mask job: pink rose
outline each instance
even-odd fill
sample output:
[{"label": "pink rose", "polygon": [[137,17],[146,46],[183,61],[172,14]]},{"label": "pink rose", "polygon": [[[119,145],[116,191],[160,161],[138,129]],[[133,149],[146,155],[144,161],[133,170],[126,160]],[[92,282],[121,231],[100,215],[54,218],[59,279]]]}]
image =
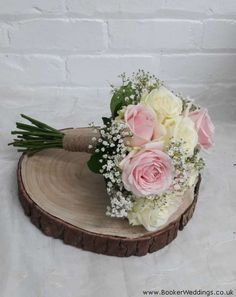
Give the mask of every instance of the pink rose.
[{"label": "pink rose", "polygon": [[139,197],[150,195],[156,195],[164,192],[169,189],[172,183],[173,179],[173,168],[171,160],[169,156],[163,152],[158,149],[143,149],[138,152],[134,150],[128,154],[125,158],[120,164],[122,171],[122,179],[125,189],[131,192],[135,195]]},{"label": "pink rose", "polygon": [[208,113],[207,109],[204,108],[190,113],[189,116],[195,124],[195,127],[197,131],[198,135],[198,142],[201,148],[207,149],[211,147],[213,144],[214,126],[212,122]]},{"label": "pink rose", "polygon": [[126,123],[133,134],[133,138],[129,139],[132,146],[141,146],[146,143],[152,140],[157,133],[157,129],[158,127],[155,114],[153,111],[142,104],[137,104],[139,105],[129,105],[126,110],[124,117]]}]

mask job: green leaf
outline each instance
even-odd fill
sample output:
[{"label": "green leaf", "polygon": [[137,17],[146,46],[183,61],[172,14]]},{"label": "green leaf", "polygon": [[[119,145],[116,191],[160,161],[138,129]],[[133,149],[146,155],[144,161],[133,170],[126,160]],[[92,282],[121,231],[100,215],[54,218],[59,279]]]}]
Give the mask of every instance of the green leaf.
[{"label": "green leaf", "polygon": [[111,122],[111,118],[103,117],[102,118],[103,124],[105,125],[109,125]]},{"label": "green leaf", "polygon": [[100,169],[102,169],[103,164],[98,161],[101,159],[102,159],[102,153],[94,153],[90,158],[88,162],[87,163],[88,167],[92,172],[100,174]]},{"label": "green leaf", "polygon": [[110,108],[112,115],[113,119],[116,116],[117,112],[121,107],[122,105],[122,100],[123,102],[121,95],[120,97],[121,93],[120,90],[116,90],[111,99]]},{"label": "green leaf", "polygon": [[110,107],[113,119],[117,114],[118,112],[123,106],[127,105],[127,103],[125,100],[125,98],[130,96],[133,93],[132,84],[130,81],[127,85],[121,87],[115,91],[111,99]]}]

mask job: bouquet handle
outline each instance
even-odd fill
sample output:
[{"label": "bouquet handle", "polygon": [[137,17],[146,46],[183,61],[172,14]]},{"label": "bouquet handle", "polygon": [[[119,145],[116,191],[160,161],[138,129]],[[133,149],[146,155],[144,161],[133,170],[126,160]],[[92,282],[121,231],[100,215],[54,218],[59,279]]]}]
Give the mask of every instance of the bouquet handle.
[{"label": "bouquet handle", "polygon": [[63,138],[63,142],[62,142],[64,150],[74,152],[82,152],[93,153],[97,143],[97,139],[99,136],[99,132],[95,128],[87,127],[83,127],[85,128],[71,129],[67,130]]},{"label": "bouquet handle", "polygon": [[59,130],[54,128],[46,124],[28,116],[21,113],[21,117],[27,120],[31,124],[20,123],[22,122],[16,122],[16,127],[18,130],[11,131],[11,134],[16,136],[13,140],[14,141],[8,144],[13,146],[17,147],[19,152],[25,152],[30,155],[35,153],[44,149],[53,148],[61,148],[67,151],[76,152],[84,152],[93,153],[97,144],[97,140],[100,136],[99,127],[88,127],[73,129],[74,128]]}]

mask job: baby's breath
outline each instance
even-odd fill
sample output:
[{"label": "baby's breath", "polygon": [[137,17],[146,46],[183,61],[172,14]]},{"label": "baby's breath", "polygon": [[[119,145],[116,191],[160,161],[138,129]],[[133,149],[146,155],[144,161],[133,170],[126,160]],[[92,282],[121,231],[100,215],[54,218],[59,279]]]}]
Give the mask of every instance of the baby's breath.
[{"label": "baby's breath", "polygon": [[104,152],[100,161],[103,165],[99,172],[103,175],[106,182],[107,192],[110,198],[110,206],[108,206],[106,214],[112,217],[127,217],[128,211],[132,208],[133,204],[133,195],[129,192],[125,190],[122,180],[122,174],[121,170],[119,166],[120,162],[125,158],[128,152],[128,149],[123,139],[131,134],[127,131],[127,126],[123,121],[112,120],[108,125],[104,125],[100,130],[100,135],[102,136],[98,139],[99,147],[99,151]]},{"label": "baby's breath", "polygon": [[167,150],[167,154],[169,155],[172,160],[172,163],[174,167],[174,173],[175,171],[172,187],[174,192],[181,192],[187,189],[188,188],[189,174],[190,167],[188,163],[187,164],[188,151],[184,149],[184,141],[182,140],[177,141],[171,140],[170,141]]},{"label": "baby's breath", "polygon": [[137,73],[133,72],[130,78],[124,73],[122,73],[119,77],[121,78],[122,82],[121,86],[117,88],[112,85],[112,93],[114,93],[120,90],[121,90],[125,91],[125,87],[129,86],[129,91],[125,98],[124,97],[125,103],[125,105],[129,105],[131,104],[135,105],[139,103],[143,94],[147,92],[151,92],[154,89],[159,89],[162,84],[163,84],[156,76],[144,71],[145,70],[140,70],[139,69]]}]

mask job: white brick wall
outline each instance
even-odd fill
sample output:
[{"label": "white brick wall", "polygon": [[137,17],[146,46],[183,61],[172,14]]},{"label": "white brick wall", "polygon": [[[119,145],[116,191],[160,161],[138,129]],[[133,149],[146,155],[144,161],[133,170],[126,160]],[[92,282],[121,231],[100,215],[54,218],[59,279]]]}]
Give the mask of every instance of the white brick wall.
[{"label": "white brick wall", "polygon": [[8,39],[6,26],[5,26],[1,24],[0,25],[0,47],[3,48],[9,46],[9,41]]},{"label": "white brick wall", "polygon": [[152,72],[159,68],[160,62],[158,57],[154,57],[150,55],[104,55],[100,56],[72,56],[68,57],[67,65],[68,73],[68,81],[74,85],[91,86],[101,87],[108,86],[112,83],[121,81],[117,77],[117,75],[125,71],[131,73],[140,69],[144,68]]},{"label": "white brick wall", "polygon": [[84,20],[72,19],[35,19],[31,20],[21,21],[16,23],[9,29],[9,33],[11,42],[11,48],[14,49],[43,50],[52,51],[56,49],[59,50],[67,50],[81,52],[99,52],[106,49],[105,25],[103,21]]},{"label": "white brick wall", "polygon": [[39,0],[41,1],[35,0],[1,0],[0,3],[0,8],[1,6],[0,13],[2,15],[10,15],[14,16],[30,14],[41,15],[39,14],[45,13],[56,14],[64,12],[64,10],[65,4],[63,0]]},{"label": "white brick wall", "polygon": [[161,49],[176,50],[186,50],[191,49],[195,50],[200,47],[201,41],[202,23],[198,21],[174,20],[122,20],[108,21],[109,38],[110,36],[109,42],[110,48],[116,50],[128,50],[131,52],[143,51],[141,52],[154,52]]},{"label": "white brick wall", "polygon": [[66,78],[64,62],[62,58],[56,56],[40,55],[22,55],[8,54],[0,55],[0,85],[3,86],[8,85],[13,87],[19,85],[29,86],[33,85],[36,87],[39,85],[56,85],[64,83]]},{"label": "white brick wall", "polygon": [[64,120],[71,114],[71,125],[87,123],[92,120],[98,121],[102,114],[108,112],[109,90],[109,83],[117,82],[117,75],[124,71],[130,73],[140,68],[151,71],[164,80],[172,88],[194,97],[200,102],[208,106],[216,120],[222,120],[222,115],[217,111],[219,107],[228,115],[227,120],[233,117],[236,105],[235,93],[236,89],[236,0],[84,0],[0,0],[0,110],[12,110],[15,119],[17,113],[11,109],[16,101],[22,112],[31,106],[37,116],[47,117],[45,110]]},{"label": "white brick wall", "polygon": [[177,82],[192,83],[202,83],[207,85],[222,82],[226,83],[230,82],[236,82],[236,54],[232,53],[229,54],[221,53],[220,54],[216,53],[212,54],[208,53],[202,53],[192,54],[185,55],[187,54],[163,54],[161,58],[161,75],[164,80]]},{"label": "white brick wall", "polygon": [[203,43],[202,45],[204,49],[236,49],[236,21],[234,20],[209,20],[204,23]]}]

